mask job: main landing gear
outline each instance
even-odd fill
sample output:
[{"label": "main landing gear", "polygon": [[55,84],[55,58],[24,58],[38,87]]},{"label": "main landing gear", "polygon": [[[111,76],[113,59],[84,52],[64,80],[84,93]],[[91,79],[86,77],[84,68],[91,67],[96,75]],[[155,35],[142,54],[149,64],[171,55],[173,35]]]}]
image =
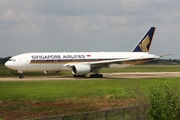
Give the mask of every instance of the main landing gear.
[{"label": "main landing gear", "polygon": [[[90,74],[90,78],[103,78],[103,75],[102,74],[94,73],[95,74]],[[83,78],[87,76],[85,75],[72,75],[75,77]]]},{"label": "main landing gear", "polygon": [[104,75],[100,74],[94,73],[96,74],[91,74],[90,77],[93,78],[103,78],[103,76]]},{"label": "main landing gear", "polygon": [[99,74],[99,69],[97,67],[96,69],[92,69],[92,70],[94,73],[95,74],[91,74],[90,77],[93,78],[103,78],[103,75],[101,74]]},{"label": "main landing gear", "polygon": [[20,80],[21,79],[25,77],[24,76],[23,71],[18,71]]}]

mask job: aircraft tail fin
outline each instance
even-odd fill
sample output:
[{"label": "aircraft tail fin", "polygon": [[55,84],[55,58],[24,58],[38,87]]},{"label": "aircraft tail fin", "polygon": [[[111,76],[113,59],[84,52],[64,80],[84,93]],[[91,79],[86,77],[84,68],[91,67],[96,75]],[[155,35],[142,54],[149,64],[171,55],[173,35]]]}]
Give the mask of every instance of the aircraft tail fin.
[{"label": "aircraft tail fin", "polygon": [[154,33],[156,28],[155,27],[151,27],[149,30],[142,39],[141,41],[140,39],[140,41],[135,47],[132,51],[133,52],[149,52],[153,37]]}]

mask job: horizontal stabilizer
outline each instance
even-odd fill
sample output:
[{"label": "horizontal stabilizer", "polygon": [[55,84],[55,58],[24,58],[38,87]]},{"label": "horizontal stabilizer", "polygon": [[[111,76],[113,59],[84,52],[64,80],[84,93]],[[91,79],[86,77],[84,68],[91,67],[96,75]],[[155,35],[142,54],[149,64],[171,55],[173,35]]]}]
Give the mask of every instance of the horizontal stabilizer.
[{"label": "horizontal stabilizer", "polygon": [[163,57],[171,55],[173,54],[163,54],[165,55],[160,55],[160,57]]}]

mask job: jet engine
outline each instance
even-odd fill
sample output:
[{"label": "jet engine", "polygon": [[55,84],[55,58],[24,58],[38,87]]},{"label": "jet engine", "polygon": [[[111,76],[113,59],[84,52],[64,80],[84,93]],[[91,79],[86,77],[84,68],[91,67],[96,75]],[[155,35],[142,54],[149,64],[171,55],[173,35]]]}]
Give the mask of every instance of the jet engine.
[{"label": "jet engine", "polygon": [[74,65],[72,68],[72,74],[75,75],[85,75],[91,72],[91,67],[88,65],[82,65],[78,64],[80,65]]}]

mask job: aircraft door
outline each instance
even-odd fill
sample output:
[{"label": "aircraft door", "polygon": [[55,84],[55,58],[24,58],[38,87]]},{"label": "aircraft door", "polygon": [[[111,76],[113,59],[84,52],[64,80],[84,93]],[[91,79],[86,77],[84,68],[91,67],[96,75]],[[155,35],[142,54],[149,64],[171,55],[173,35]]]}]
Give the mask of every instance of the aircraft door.
[{"label": "aircraft door", "polygon": [[25,59],[25,63],[26,65],[30,63],[30,59],[27,57],[25,57],[24,61]]}]

